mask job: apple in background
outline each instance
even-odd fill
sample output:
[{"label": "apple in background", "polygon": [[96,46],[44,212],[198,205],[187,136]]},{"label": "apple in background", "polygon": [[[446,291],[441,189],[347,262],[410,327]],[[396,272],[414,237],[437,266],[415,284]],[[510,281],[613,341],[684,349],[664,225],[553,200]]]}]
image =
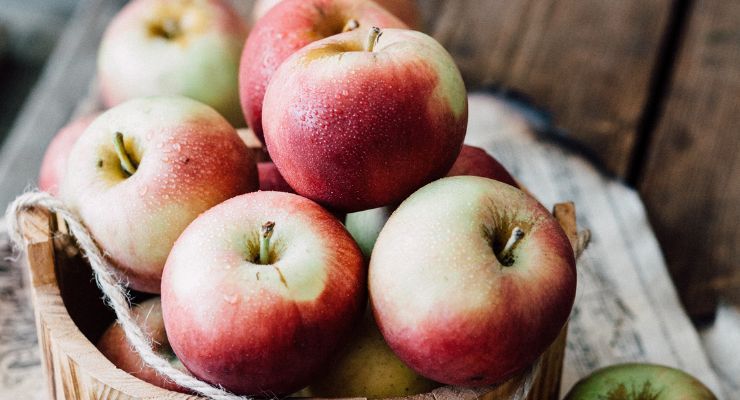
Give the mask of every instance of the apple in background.
[{"label": "apple in background", "polygon": [[277,191],[290,193],[294,193],[294,191],[284,179],[276,167],[273,162],[261,162],[257,164],[259,175],[259,182],[260,190],[267,191]]},{"label": "apple in background", "polygon": [[316,203],[294,194],[260,191],[233,198],[205,212],[188,226],[174,246],[166,264],[162,280],[162,303],[166,328],[172,348],[189,371],[198,378],[240,394],[287,395],[308,385],[325,368],[330,357],[336,353],[361,315],[366,303],[366,269],[360,250],[338,220]]},{"label": "apple in background", "polygon": [[159,294],[161,273],[172,245],[186,226],[202,212],[231,197],[258,189],[257,169],[251,154],[230,124],[213,109],[199,102],[183,97],[157,97],[132,100],[115,107],[99,116],[78,140],[69,155],[67,171],[61,187],[61,197],[70,208],[78,214],[112,262],[134,290]]},{"label": "apple in background", "polygon": [[161,95],[183,95],[210,105],[236,126],[244,125],[238,94],[238,71],[241,51],[247,34],[246,24],[228,2],[223,0],[134,0],[127,4],[114,18],[104,34],[98,54],[98,73],[103,102],[110,108],[132,98]]},{"label": "apple in background", "polygon": [[421,375],[441,383],[465,386],[485,386],[503,381],[530,365],[554,341],[570,314],[576,290],[576,275],[574,254],[566,236],[556,219],[534,199],[516,188],[491,179],[468,176],[443,178],[420,189],[403,202],[392,215],[380,233],[371,258],[369,270],[369,292],[376,320],[385,339],[400,359]]},{"label": "apple in background", "polygon": [[345,218],[345,225],[348,231],[357,243],[366,259],[370,259],[371,254],[379,234],[395,207],[385,206],[347,214]]},{"label": "apple in background", "polygon": [[417,374],[403,363],[386,344],[372,317],[372,313],[368,309],[362,322],[355,329],[354,334],[338,357],[330,365],[327,373],[314,382],[308,389],[309,396],[329,398],[336,397],[351,398],[349,397],[383,398],[400,397],[429,392],[440,385]]},{"label": "apple in background", "polygon": [[[477,147],[464,145],[457,159],[446,176],[461,176],[466,175],[484,177],[500,181],[518,187],[515,180],[506,169],[498,161],[483,150]],[[378,236],[381,230],[395,207],[382,207],[348,214],[345,220],[345,226],[360,247],[365,257],[369,259]]]},{"label": "apple in background", "polygon": [[680,399],[703,400],[716,400],[717,398],[707,387],[694,377],[680,370],[660,365],[632,363],[616,365],[600,369],[577,383],[566,396],[565,400],[617,399],[654,400],[676,400]]},{"label": "apple in background", "polygon": [[310,43],[342,32],[353,27],[353,21],[361,27],[369,28],[373,26],[406,28],[405,24],[374,2],[367,0],[283,0],[256,23],[244,46],[239,73],[239,87],[242,109],[248,124],[261,139],[264,135],[262,119],[263,101],[267,86],[277,68],[292,54]]},{"label": "apple in background", "polygon": [[517,183],[506,168],[484,150],[475,146],[463,145],[462,149],[457,159],[447,174],[448,177],[455,176],[474,176],[483,177],[496,180],[513,186],[518,187]]},{"label": "apple in background", "polygon": [[419,187],[443,176],[451,167],[459,154],[467,127],[467,98],[463,81],[450,55],[432,38],[420,32],[397,29],[378,30],[361,28],[312,43],[298,51],[279,67],[268,86],[263,109],[265,140],[269,153],[285,179],[297,193],[334,209],[352,212],[398,203]]},{"label": "apple in background", "polygon": [[[411,28],[415,30],[421,30],[421,14],[416,0],[373,0],[378,4],[385,8]],[[252,23],[254,23],[263,16],[278,3],[283,0],[257,0],[252,10],[251,17]]]},{"label": "apple in background", "polygon": [[[123,329],[119,323],[115,322],[105,331],[97,343],[97,347],[103,355],[117,367],[138,378],[154,385],[167,389],[184,393],[188,393],[187,389],[183,388],[159,374],[157,371],[147,365],[129,343]],[[169,344],[164,325],[162,314],[160,298],[156,297],[145,301],[132,308],[132,314],[139,325],[150,338],[154,346],[154,351],[169,360],[172,366],[182,371],[187,372],[184,366],[179,361],[173,352]]]},{"label": "apple in background", "polygon": [[81,117],[71,122],[62,128],[55,136],[49,144],[44,155],[41,165],[38,181],[38,185],[41,190],[49,193],[55,196],[58,195],[59,187],[65,173],[68,155],[77,140],[85,130],[100,113],[90,115]]},{"label": "apple in background", "polygon": [[308,397],[331,398],[385,398],[402,397],[431,391],[440,385],[417,374],[402,362],[386,344],[373,319],[372,314],[368,309],[361,323],[355,329],[352,337],[336,359],[329,366],[328,371],[308,388]]}]

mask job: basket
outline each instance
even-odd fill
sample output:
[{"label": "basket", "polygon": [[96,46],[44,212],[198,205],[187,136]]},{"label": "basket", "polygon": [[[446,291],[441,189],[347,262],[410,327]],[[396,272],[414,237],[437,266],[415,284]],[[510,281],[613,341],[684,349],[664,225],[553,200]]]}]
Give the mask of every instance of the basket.
[{"label": "basket", "polygon": [[[66,232],[65,225],[45,210],[33,209],[22,213],[21,223],[29,266],[38,336],[47,383],[52,399],[170,399],[174,400],[197,399],[201,397],[169,391],[147,383],[117,368],[97,350],[94,344],[114,319],[114,314],[101,299],[102,295],[94,282],[91,269],[73,246],[74,241]],[[409,400],[444,400],[501,399],[558,400],[567,329],[567,324],[556,340],[535,364],[517,376],[499,385],[477,389],[443,386],[428,393],[405,397]],[[571,202],[555,205],[554,214],[564,229],[574,247],[577,240],[575,208]],[[531,382],[531,389],[525,394],[526,387]]]}]

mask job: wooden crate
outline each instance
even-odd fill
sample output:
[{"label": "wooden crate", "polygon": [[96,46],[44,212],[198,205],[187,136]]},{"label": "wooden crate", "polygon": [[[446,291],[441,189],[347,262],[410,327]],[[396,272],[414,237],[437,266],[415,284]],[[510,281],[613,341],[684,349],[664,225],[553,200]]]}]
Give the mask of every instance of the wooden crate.
[{"label": "wooden crate", "polygon": [[[165,390],[145,382],[117,368],[100,353],[94,345],[105,330],[114,320],[113,312],[101,301],[101,293],[93,281],[91,269],[71,244],[73,240],[58,227],[58,219],[43,210],[32,210],[23,214],[21,224],[25,240],[35,307],[37,329],[49,391],[54,399],[196,399],[200,397]],[[567,330],[567,325],[539,361],[539,367],[533,366],[521,374],[499,385],[474,389],[445,386],[428,393],[408,397],[415,400],[511,399],[521,393],[528,377],[535,380],[526,400],[554,400],[558,399]],[[555,205],[554,214],[560,222],[574,247],[577,239],[574,207],[572,203]]]}]

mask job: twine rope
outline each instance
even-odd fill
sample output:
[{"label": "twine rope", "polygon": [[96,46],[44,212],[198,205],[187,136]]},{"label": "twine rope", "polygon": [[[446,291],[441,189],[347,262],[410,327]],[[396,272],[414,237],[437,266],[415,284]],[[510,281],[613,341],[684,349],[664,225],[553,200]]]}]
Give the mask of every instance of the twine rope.
[{"label": "twine rope", "polygon": [[[18,196],[8,207],[5,214],[8,233],[12,242],[19,251],[24,243],[20,223],[21,214],[27,210],[40,207],[58,215],[65,221],[71,234],[76,240],[93,271],[96,282],[103,294],[106,302],[113,310],[130,344],[141,357],[144,363],[178,385],[200,395],[216,400],[252,400],[252,397],[236,395],[219,386],[213,386],[171,366],[169,361],[154,351],[151,340],[134,319],[130,308],[131,300],[125,285],[117,276],[114,268],[106,258],[81,220],[58,199],[45,192],[31,191]],[[510,400],[524,400],[531,390],[541,365],[541,356],[522,380],[522,384]],[[588,231],[579,232],[576,248],[576,257],[580,256],[588,243],[590,236]]]}]

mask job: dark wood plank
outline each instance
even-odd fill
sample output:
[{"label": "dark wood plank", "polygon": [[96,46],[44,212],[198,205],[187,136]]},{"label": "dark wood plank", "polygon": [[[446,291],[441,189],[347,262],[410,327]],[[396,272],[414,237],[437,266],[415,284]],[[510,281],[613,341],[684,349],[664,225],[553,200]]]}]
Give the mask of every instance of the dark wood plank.
[{"label": "dark wood plank", "polygon": [[672,0],[623,0],[619,1],[543,0],[514,1],[492,0],[463,1],[429,2],[438,9],[430,27],[432,34],[454,55],[470,87],[490,83],[499,83],[529,95],[540,105],[552,111],[559,126],[565,129],[599,157],[610,171],[623,177],[627,171],[637,129],[649,92],[651,78],[671,12]]},{"label": "dark wood plank", "polygon": [[738,266],[740,242],[740,100],[740,1],[697,0],[691,8],[683,43],[668,92],[666,102],[647,154],[646,167],[639,185],[658,237],[664,249],[668,264],[688,311],[696,317],[714,313],[718,291],[732,297],[740,305],[740,270]]}]

